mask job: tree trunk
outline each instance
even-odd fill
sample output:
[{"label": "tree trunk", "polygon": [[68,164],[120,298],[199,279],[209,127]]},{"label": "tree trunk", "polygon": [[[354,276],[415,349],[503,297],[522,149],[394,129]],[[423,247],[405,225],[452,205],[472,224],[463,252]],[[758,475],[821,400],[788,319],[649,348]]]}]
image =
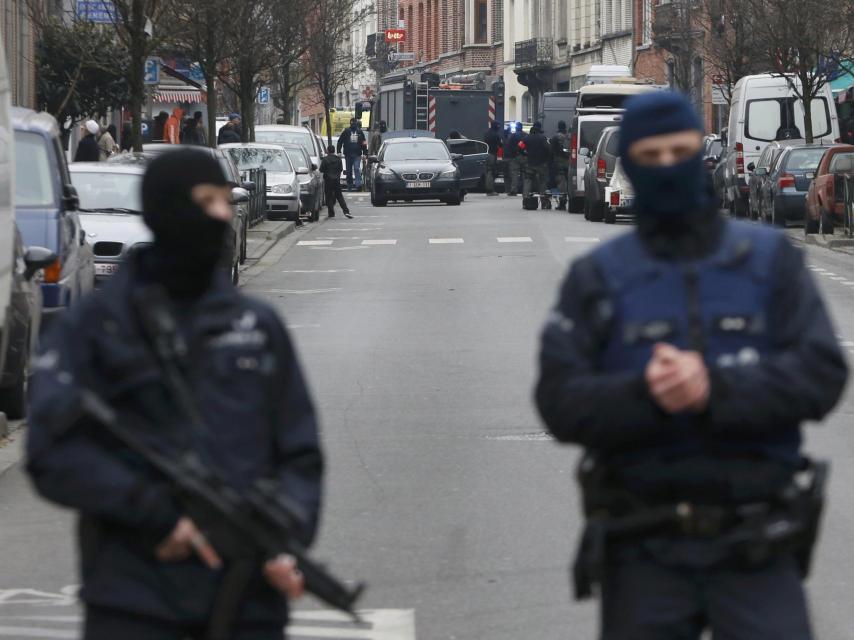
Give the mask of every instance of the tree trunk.
[{"label": "tree trunk", "polygon": [[129,88],[132,123],[132,131],[133,149],[138,152],[142,151],[142,109],[145,97],[144,71],[145,59],[145,13],[143,0],[133,0],[128,28],[130,33]]},{"label": "tree trunk", "polygon": [[214,148],[217,146],[216,118],[217,112],[217,95],[215,85],[216,70],[206,65],[202,68],[207,88],[207,141],[209,147]]},{"label": "tree trunk", "polygon": [[327,145],[332,147],[331,122],[331,114],[329,105],[329,101],[324,99],[324,109],[325,119],[327,134]]},{"label": "tree trunk", "polygon": [[291,71],[291,64],[287,63],[282,66],[281,73],[281,94],[283,117],[284,124],[292,124],[291,85],[290,81]]},{"label": "tree trunk", "polygon": [[[802,99],[804,114],[804,135],[807,146],[813,144],[812,100],[810,96],[816,93],[813,86],[814,80],[810,78],[800,77],[803,99]],[[829,108],[835,108],[832,104]]]}]

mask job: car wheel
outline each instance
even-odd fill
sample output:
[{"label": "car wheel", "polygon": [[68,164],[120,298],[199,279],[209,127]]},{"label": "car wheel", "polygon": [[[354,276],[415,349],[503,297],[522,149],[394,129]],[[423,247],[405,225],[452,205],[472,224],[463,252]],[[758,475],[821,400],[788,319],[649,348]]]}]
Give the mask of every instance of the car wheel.
[{"label": "car wheel", "polygon": [[377,198],[372,191],[371,196],[371,202],[372,206],[377,207],[385,207],[389,200],[382,198]]},{"label": "car wheel", "polygon": [[825,209],[821,209],[820,214],[819,229],[819,233],[825,235],[834,235],[834,222],[829,212]]},{"label": "car wheel", "polygon": [[819,231],[819,222],[811,217],[807,209],[805,209],[804,218],[804,234],[807,235],[817,234]]},{"label": "car wheel", "polygon": [[461,193],[457,193],[456,195],[448,197],[445,201],[446,204],[450,206],[457,206],[461,205],[462,197]]},{"label": "car wheel", "polygon": [[0,389],[0,409],[5,413],[7,418],[11,420],[19,420],[26,417],[27,407],[27,391],[29,375],[29,339],[27,339],[23,359],[22,368],[19,378],[12,386]]},{"label": "car wheel", "polygon": [[321,198],[319,190],[315,195],[313,208],[311,212],[311,221],[315,222],[319,221],[320,210],[321,206]]},{"label": "car wheel", "polygon": [[242,234],[240,252],[240,265],[244,264],[247,258],[248,254],[248,229],[245,219],[242,228]]}]

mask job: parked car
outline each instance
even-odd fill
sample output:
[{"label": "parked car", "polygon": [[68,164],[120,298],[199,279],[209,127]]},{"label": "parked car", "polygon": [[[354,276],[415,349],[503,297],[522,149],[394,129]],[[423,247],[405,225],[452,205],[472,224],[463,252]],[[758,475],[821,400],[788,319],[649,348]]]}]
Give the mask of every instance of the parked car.
[{"label": "parked car", "polygon": [[833,234],[835,225],[843,222],[844,208],[844,186],[842,181],[847,177],[854,176],[854,145],[836,145],[826,151],[814,173],[806,175],[813,179],[806,197],[804,224],[805,234],[821,233],[826,234]]},{"label": "parked car", "polygon": [[[206,147],[193,147],[193,149],[210,154],[219,164],[226,179],[232,185],[232,218],[230,224],[232,233],[227,236],[224,267],[230,271],[232,282],[236,285],[239,281],[239,266],[245,259],[247,243],[250,198],[249,191],[255,188],[254,184],[242,180],[239,170],[229,154],[220,148],[214,149]],[[154,158],[160,154],[188,148],[182,145],[162,144],[144,145],[141,153],[121,155],[130,157],[106,163],[107,165],[144,167]]]},{"label": "parked car", "polygon": [[449,139],[445,142],[452,156],[457,155],[463,156],[457,162],[460,172],[460,184],[464,192],[475,191],[483,191],[485,187],[485,173],[488,156],[488,145],[481,141],[469,139]]},{"label": "parked car", "polygon": [[[765,147],[770,143],[776,141],[792,145],[804,144],[804,103],[796,96],[800,89],[798,79],[794,77],[762,74],[742,77],[736,84],[732,93],[728,130],[728,145],[732,149],[727,157],[728,169],[726,173],[725,206],[734,218],[748,215],[749,199],[749,187],[746,167],[751,163],[755,164]],[[812,101],[811,108],[814,144],[831,144],[839,138],[839,126],[830,86],[826,84]]]},{"label": "parked car", "polygon": [[603,131],[607,128],[619,125],[624,110],[616,108],[602,108],[600,109],[578,109],[571,126],[569,182],[569,210],[573,212],[582,212],[585,200],[585,175],[588,165],[588,158],[580,152],[584,149],[591,150],[596,149]]},{"label": "parked car", "polygon": [[371,204],[375,206],[386,206],[388,201],[439,200],[449,205],[460,205],[462,200],[460,177],[462,173],[456,164],[464,156],[451,154],[444,142],[426,137],[385,139],[377,156],[370,156],[372,176]]},{"label": "parked car", "polygon": [[727,145],[726,133],[726,129],[722,130],[721,140],[722,144],[721,153],[715,166],[712,172],[712,178],[713,188],[718,208],[723,210],[725,202],[726,174],[728,164],[727,159],[729,148]]},{"label": "parked car", "polygon": [[580,154],[587,157],[587,170],[584,177],[585,198],[584,207],[585,219],[592,221],[601,221],[607,212],[606,188],[613,174],[616,161],[619,155],[619,127],[608,127],[603,130],[597,146],[593,149],[581,148]]},{"label": "parked car", "polygon": [[58,313],[79,301],[94,285],[94,265],[93,254],[81,226],[77,210],[79,205],[77,193],[71,182],[64,152],[61,146],[58,126],[53,116],[21,108],[12,108],[12,119],[15,135],[15,204],[17,225],[25,245],[45,247],[56,255],[54,262],[45,268],[42,279],[43,314],[42,327],[47,326]]},{"label": "parked car", "polygon": [[765,148],[755,164],[751,162],[747,167],[749,177],[748,182],[749,196],[748,200],[749,210],[749,217],[752,219],[759,219],[763,217],[760,203],[764,184],[767,180],[770,173],[770,168],[782,152],[785,147],[779,142],[773,142]]},{"label": "parked car", "polygon": [[153,238],[151,232],[142,219],[141,185],[145,170],[143,166],[96,162],[90,163],[74,163],[69,167],[71,179],[79,195],[81,224],[94,253],[96,286],[100,287],[109,278],[116,273],[126,258],[131,252],[151,243]]},{"label": "parked car", "polygon": [[292,165],[295,170],[299,184],[299,195],[303,214],[313,221],[319,220],[319,212],[325,201],[324,177],[319,170],[319,165],[311,161],[310,157],[302,147],[294,144],[283,144],[282,147],[288,156]]},{"label": "parked car", "polygon": [[613,224],[619,219],[633,219],[635,215],[633,210],[635,194],[632,184],[623,170],[621,160],[617,157],[613,174],[606,189],[606,212],[604,218],[605,224]]},{"label": "parked car", "polygon": [[[255,129],[256,142],[274,144],[297,144],[305,150],[311,162],[319,167],[321,158],[324,154],[323,149],[324,145],[318,140],[318,136],[311,131],[308,127],[295,125],[257,125]],[[333,137],[333,144],[337,144],[337,139]]]},{"label": "parked car", "polygon": [[786,226],[790,223],[803,224],[804,220],[807,193],[814,174],[823,156],[830,146],[786,146],[771,164],[768,174],[761,187],[760,206],[759,212],[763,219],[777,226]]},{"label": "parked car", "polygon": [[703,154],[704,164],[709,171],[713,171],[720,159],[723,147],[721,137],[716,134],[706,135],[704,139]]},{"label": "parked car", "polygon": [[42,269],[54,263],[57,255],[43,246],[25,247],[15,223],[15,146],[12,131],[9,82],[2,47],[0,47],[0,345],[0,410],[11,420],[25,417],[27,405],[27,385],[30,357],[37,344],[41,319],[42,297],[35,275]]},{"label": "parked car", "polygon": [[[263,168],[266,173],[266,192],[267,214],[271,219],[283,217],[296,219],[300,212],[300,183],[295,169],[285,148],[281,145],[273,145],[260,143],[222,144],[219,148],[228,153],[237,165],[239,172],[255,168]],[[301,152],[301,147],[292,147]]]}]

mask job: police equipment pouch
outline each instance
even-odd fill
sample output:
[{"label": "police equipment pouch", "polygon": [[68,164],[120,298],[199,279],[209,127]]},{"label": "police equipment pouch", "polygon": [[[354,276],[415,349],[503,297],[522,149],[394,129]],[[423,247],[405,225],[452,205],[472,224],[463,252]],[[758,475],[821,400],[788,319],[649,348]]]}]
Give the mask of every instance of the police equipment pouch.
[{"label": "police equipment pouch", "polygon": [[720,540],[731,552],[734,559],[745,567],[757,567],[784,553],[793,553],[803,578],[809,574],[813,549],[817,540],[829,467],[827,462],[803,458],[800,466],[775,496],[740,504],[697,504],[686,501],[657,502],[642,499],[616,482],[609,466],[588,453],[582,458],[577,471],[586,522],[572,570],[575,598],[581,600],[592,596],[594,585],[602,584],[610,545],[657,537],[677,536]]}]

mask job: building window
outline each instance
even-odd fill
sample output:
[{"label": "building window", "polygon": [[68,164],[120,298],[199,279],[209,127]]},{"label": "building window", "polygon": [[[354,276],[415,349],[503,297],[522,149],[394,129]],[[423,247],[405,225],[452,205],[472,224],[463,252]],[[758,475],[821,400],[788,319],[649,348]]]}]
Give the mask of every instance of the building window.
[{"label": "building window", "polygon": [[479,44],[487,43],[488,39],[488,10],[486,0],[476,0],[475,17],[476,21],[475,28],[475,42]]},{"label": "building window", "polygon": [[525,92],[522,97],[522,122],[532,122],[532,114],[533,110],[532,99],[531,95],[527,92]]},{"label": "building window", "polygon": [[653,12],[652,0],[643,0],[642,11],[643,12],[642,19],[642,44],[647,45],[651,44],[652,40],[652,10]]}]

